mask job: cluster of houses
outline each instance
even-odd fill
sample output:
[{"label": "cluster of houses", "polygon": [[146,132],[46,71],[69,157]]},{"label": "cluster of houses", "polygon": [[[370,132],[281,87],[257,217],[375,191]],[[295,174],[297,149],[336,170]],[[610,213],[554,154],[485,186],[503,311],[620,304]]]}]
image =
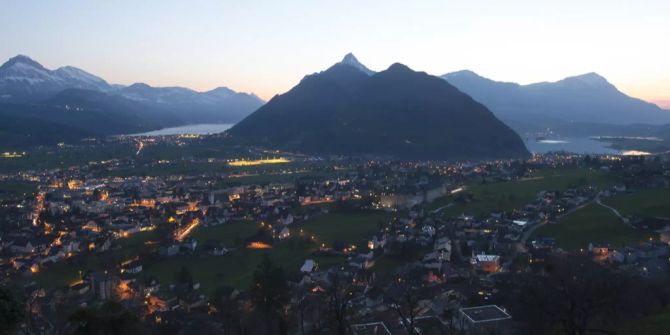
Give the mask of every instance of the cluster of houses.
[{"label": "cluster of houses", "polygon": [[[462,203],[472,201],[465,185],[475,180],[500,181],[523,179],[528,169],[582,164],[582,157],[569,155],[539,155],[526,162],[502,161],[468,164],[448,164],[375,161],[351,162],[346,172],[334,177],[306,177],[294,183],[272,183],[217,187],[221,175],[171,175],[163,177],[100,177],[82,168],[16,175],[40,183],[34,196],[4,203],[1,213],[10,227],[0,238],[4,279],[23,282],[36,319],[53,320],[65,304],[72,309],[116,299],[152,323],[185,322],[191,316],[218,313],[187,271],[173,269],[178,278],[166,284],[145,273],[146,266],[157,260],[195,254],[225,257],[234,247],[267,248],[293,237],[306,220],[354,202],[358,208],[384,210],[395,213],[394,217],[365,239],[320,247],[318,259],[345,256],[346,262],[321,267],[316,257],[307,257],[299,268],[287,269],[291,297],[288,309],[301,312],[302,326],[315,331],[322,328],[323,308],[336,287],[346,289],[351,330],[355,334],[402,334],[410,323],[421,335],[459,330],[465,334],[505,333],[511,329],[511,317],[502,306],[495,305],[498,292],[493,282],[497,274],[512,271],[512,263],[520,253],[529,253],[530,259],[540,260],[543,254],[557,252],[553,239],[530,239],[533,230],[594,201],[598,197],[627,190],[624,184],[605,191],[584,185],[562,191],[544,190],[522,208],[477,215],[444,216],[440,209],[430,211],[426,204],[446,195],[454,195]],[[667,275],[668,249],[668,242],[654,241],[617,250],[605,244],[592,244],[587,251],[597,259],[649,275]],[[237,224],[249,221],[263,223],[258,235],[245,236],[242,245],[226,245],[214,239],[195,239],[192,233],[203,227]],[[635,180],[635,188],[646,179],[646,187],[670,181],[668,171],[643,169],[617,161],[614,167],[603,157],[599,165],[633,174],[642,172],[646,177]],[[41,278],[60,265],[82,268],[68,284],[47,288]],[[252,303],[249,294],[226,286],[222,295],[243,305]],[[93,258],[103,261],[92,268],[80,260]],[[411,318],[401,312],[403,307],[412,309]]]}]

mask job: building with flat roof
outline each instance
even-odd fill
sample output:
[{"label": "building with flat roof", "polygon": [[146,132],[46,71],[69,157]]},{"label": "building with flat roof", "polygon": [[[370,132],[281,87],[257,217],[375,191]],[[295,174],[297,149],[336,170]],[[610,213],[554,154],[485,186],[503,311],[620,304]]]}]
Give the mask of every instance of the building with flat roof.
[{"label": "building with flat roof", "polygon": [[503,309],[495,305],[485,305],[483,306],[461,308],[457,314],[454,321],[454,326],[465,334],[470,335],[508,334],[510,330],[510,325],[512,317]]}]

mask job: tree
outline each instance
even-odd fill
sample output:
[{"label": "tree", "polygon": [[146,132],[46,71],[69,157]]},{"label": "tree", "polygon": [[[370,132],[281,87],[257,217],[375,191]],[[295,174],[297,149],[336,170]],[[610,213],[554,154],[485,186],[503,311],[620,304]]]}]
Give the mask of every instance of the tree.
[{"label": "tree", "polygon": [[108,301],[98,307],[84,308],[78,310],[70,316],[69,320],[75,325],[75,330],[74,334],[83,335],[124,335],[145,334],[147,330],[145,326],[138,317],[131,313],[118,303]]},{"label": "tree", "polygon": [[329,310],[335,322],[337,329],[337,334],[342,335],[346,334],[348,329],[347,318],[351,298],[353,294],[351,290],[351,284],[337,272],[333,272],[329,274],[329,285],[327,289],[327,298]]},{"label": "tree", "polygon": [[217,310],[216,314],[223,326],[223,330],[224,334],[238,334],[242,333],[242,328],[241,323],[242,315],[239,309],[238,300],[230,295],[234,289],[223,287],[219,287],[214,293],[211,301]]},{"label": "tree", "polygon": [[175,273],[175,279],[176,283],[181,284],[185,284],[189,286],[190,290],[193,286],[194,281],[192,275],[190,271],[187,266],[182,266],[180,270],[179,271]]},{"label": "tree", "polygon": [[408,335],[413,335],[417,334],[416,327],[415,328],[416,311],[419,299],[415,288],[407,286],[399,297],[392,297],[393,302],[392,305],[393,309],[397,312],[398,316]]},{"label": "tree", "polygon": [[0,288],[0,334],[12,334],[18,325],[23,319],[23,309],[20,303],[15,298],[10,291],[4,288]]},{"label": "tree", "polygon": [[573,335],[596,334],[617,334],[617,323],[628,318],[633,318],[663,304],[664,291],[654,291],[653,286],[642,278],[632,278],[627,274],[616,272],[583,256],[549,257],[541,274],[526,274],[514,280],[516,289],[511,290],[509,300],[512,312],[524,326],[526,334],[542,334],[560,328],[566,334]]},{"label": "tree", "polygon": [[284,306],[288,301],[289,296],[287,282],[285,274],[282,268],[274,265],[268,254],[264,254],[263,258],[253,275],[253,281],[251,289],[252,296],[255,307],[259,309],[265,318],[266,324],[265,334],[276,334],[275,328],[281,328],[281,324],[285,321],[286,317],[283,312]]}]

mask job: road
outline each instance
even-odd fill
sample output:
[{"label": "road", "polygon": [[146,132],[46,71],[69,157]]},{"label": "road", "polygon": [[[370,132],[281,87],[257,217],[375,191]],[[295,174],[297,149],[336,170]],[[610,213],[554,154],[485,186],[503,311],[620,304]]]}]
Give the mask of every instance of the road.
[{"label": "road", "polygon": [[[531,237],[536,230],[550,221],[548,219],[544,219],[531,227],[531,228],[524,232],[523,236],[517,244],[514,254],[510,256],[507,260],[502,266],[504,269],[508,269],[514,259],[518,253],[523,252],[527,252],[526,244],[527,240]],[[589,201],[579,206],[569,210],[563,214],[556,217],[557,220],[563,217],[573,213],[593,203],[593,201]]]},{"label": "road", "polygon": [[628,224],[629,222],[628,218],[627,218],[620,214],[620,212],[616,209],[601,202],[600,195],[599,193],[598,196],[596,196],[595,202],[599,205],[611,211],[625,223]]}]

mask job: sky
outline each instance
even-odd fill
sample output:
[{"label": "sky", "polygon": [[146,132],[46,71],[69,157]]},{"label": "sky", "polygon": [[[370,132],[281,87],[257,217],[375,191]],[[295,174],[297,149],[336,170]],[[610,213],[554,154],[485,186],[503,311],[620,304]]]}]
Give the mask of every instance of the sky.
[{"label": "sky", "polygon": [[32,0],[0,0],[0,63],[17,54],[25,54],[49,68],[72,65],[102,77],[111,83],[128,84],[144,82],[153,86],[183,86],[202,91],[224,86],[238,91],[253,92],[265,99],[284,92],[299,82],[304,75],[324,70],[351,51],[369,68],[379,71],[396,62],[436,75],[467,68],[494,80],[527,83],[559,80],[565,77],[590,72],[600,73],[625,93],[670,107],[670,0],[563,0],[559,1],[523,0],[348,1],[284,0],[280,1],[168,0],[66,0],[54,1]]}]

